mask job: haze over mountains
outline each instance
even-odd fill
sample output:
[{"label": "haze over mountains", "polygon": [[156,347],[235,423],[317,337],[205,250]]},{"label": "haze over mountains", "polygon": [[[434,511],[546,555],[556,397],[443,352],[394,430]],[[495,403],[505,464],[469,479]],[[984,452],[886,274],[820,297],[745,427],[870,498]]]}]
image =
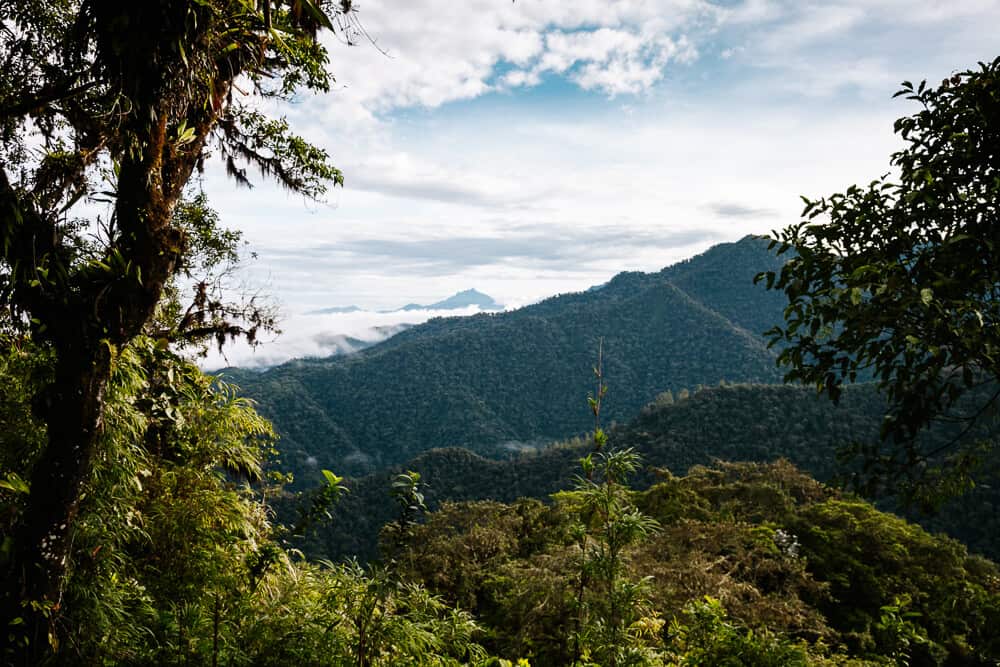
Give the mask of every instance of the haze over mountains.
[{"label": "haze over mountains", "polygon": [[747,237],[736,243],[718,245],[700,256],[654,273],[621,273],[598,290],[557,296],[515,311],[433,319],[349,356],[291,361],[262,373],[230,369],[223,374],[259,402],[260,411],[273,420],[282,437],[284,458],[305,482],[322,467],[353,476],[403,462],[430,448],[460,446],[485,455],[499,455],[581,433],[592,426],[584,397],[593,389],[593,373],[599,339],[603,339],[605,377],[611,389],[603,411],[607,421],[629,419],[659,392],[727,382],[779,382],[781,374],[760,333],[779,321],[785,298],[753,284],[754,274],[781,267],[762,238]]},{"label": "haze over mountains", "polygon": [[428,304],[410,303],[392,310],[369,310],[356,305],[334,306],[292,314],[280,322],[281,334],[270,341],[266,339],[255,349],[239,340],[227,347],[225,357],[213,350],[208,359],[200,364],[208,369],[236,366],[246,369],[264,370],[296,358],[322,358],[353,353],[381,342],[401,331],[436,317],[473,314],[501,310],[505,307],[488,295],[473,289],[468,289],[436,302]]}]

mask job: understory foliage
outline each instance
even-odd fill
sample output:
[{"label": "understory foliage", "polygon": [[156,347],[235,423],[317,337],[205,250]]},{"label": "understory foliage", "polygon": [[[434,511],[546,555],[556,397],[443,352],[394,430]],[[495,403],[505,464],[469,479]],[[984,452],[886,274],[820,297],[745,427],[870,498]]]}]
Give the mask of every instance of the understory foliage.
[{"label": "understory foliage", "polygon": [[[573,657],[577,663],[615,666],[648,662],[657,655],[648,642],[659,632],[663,622],[649,604],[647,593],[650,583],[647,577],[631,578],[627,569],[626,548],[658,530],[658,523],[635,508],[626,479],[639,467],[639,457],[630,449],[594,453],[583,459],[584,476],[577,477],[575,500],[579,504],[577,523],[570,528],[578,544],[576,618],[573,636]],[[599,415],[599,403],[594,415]]]},{"label": "understory foliage", "polygon": [[[283,477],[267,468],[274,455],[273,429],[233,387],[207,375],[152,340],[140,337],[115,360],[99,452],[75,528],[62,614],[55,635],[62,638],[49,660],[69,664],[224,664],[228,665],[347,664],[359,665],[475,663],[484,655],[472,639],[477,627],[468,613],[449,607],[421,586],[349,564],[309,563],[285,546],[289,531],[273,524],[267,498],[281,491],[273,482]],[[27,389],[47,379],[50,365],[42,351],[8,346],[0,366],[3,390],[11,399],[0,406],[4,445],[0,451],[0,514],[4,537],[2,558],[9,558],[10,533],[30,491],[24,479],[44,440],[43,428],[31,416]],[[40,638],[25,635],[26,625],[14,625],[5,634],[3,645],[13,648]]]}]

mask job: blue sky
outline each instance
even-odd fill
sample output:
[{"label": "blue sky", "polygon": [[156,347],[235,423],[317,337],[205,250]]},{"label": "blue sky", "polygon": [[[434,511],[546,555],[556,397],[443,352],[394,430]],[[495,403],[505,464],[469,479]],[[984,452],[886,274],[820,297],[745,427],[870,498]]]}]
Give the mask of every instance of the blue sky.
[{"label": "blue sky", "polygon": [[890,97],[903,79],[934,81],[999,55],[1000,2],[993,0],[903,0],[820,2],[785,0],[467,0],[355,1],[358,18],[382,51],[363,40],[350,47],[330,37],[331,67],[338,80],[334,92],[273,111],[287,115],[296,130],[328,150],[347,180],[321,204],[308,203],[264,183],[249,191],[235,189],[217,172],[206,177],[210,196],[228,224],[241,228],[257,256],[243,273],[249,285],[273,295],[289,316],[318,307],[354,304],[373,309],[434,300],[473,286],[506,303],[527,303],[554,293],[584,289],[622,270],[655,270],[721,242],[795,223],[803,195],[820,196],[887,172],[889,154],[898,147],[891,121],[914,108]]}]

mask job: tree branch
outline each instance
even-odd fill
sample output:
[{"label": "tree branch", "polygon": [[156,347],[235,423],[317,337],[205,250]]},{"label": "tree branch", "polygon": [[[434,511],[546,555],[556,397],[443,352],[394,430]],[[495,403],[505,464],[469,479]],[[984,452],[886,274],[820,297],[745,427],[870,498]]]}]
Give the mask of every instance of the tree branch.
[{"label": "tree branch", "polygon": [[[45,90],[32,97],[13,104],[7,104],[0,111],[0,121],[10,120],[34,113],[55,102],[63,101],[76,96],[93,88],[97,85],[97,81],[90,81],[79,85],[62,88]],[[71,77],[71,81],[78,77]]]}]

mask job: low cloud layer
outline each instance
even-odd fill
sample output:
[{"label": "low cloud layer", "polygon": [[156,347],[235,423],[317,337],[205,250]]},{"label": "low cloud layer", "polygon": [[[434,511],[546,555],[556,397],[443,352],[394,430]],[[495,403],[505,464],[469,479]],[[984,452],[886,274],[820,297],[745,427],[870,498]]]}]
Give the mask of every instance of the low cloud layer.
[{"label": "low cloud layer", "polygon": [[380,342],[413,325],[419,324],[435,317],[465,316],[479,312],[477,307],[449,310],[421,310],[382,312],[362,310],[346,313],[330,313],[322,314],[296,313],[285,318],[280,324],[282,333],[252,348],[243,342],[228,344],[221,353],[213,349],[207,358],[197,361],[204,369],[213,370],[231,366],[265,369],[296,358],[321,358],[353,352],[374,343]]},{"label": "low cloud layer", "polygon": [[749,206],[733,202],[714,202],[708,205],[708,209],[718,216],[725,218],[768,218],[775,219],[780,214],[777,210],[770,208],[761,208]]},{"label": "low cloud layer", "polygon": [[506,236],[476,236],[421,239],[394,239],[376,238],[349,240],[334,244],[319,244],[290,248],[282,251],[272,248],[265,249],[271,257],[279,258],[279,265],[312,262],[330,272],[390,267],[394,270],[427,275],[436,275],[461,272],[471,268],[507,263],[550,270],[568,269],[590,259],[597,253],[613,257],[626,257],[641,249],[660,248],[664,249],[707,243],[717,239],[716,234],[708,229],[658,233],[608,227],[567,231],[519,229]]}]

